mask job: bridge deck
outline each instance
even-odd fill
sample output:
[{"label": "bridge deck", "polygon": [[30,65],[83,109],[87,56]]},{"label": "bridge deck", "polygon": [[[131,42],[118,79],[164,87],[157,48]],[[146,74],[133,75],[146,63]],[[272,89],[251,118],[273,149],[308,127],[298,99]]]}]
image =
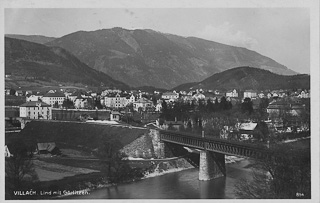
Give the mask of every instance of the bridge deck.
[{"label": "bridge deck", "polygon": [[229,155],[257,158],[255,159],[270,157],[268,156],[273,153],[264,146],[258,146],[253,144],[243,143],[235,141],[228,140],[212,137],[201,137],[201,136],[183,132],[169,131],[160,130],[160,137],[162,141],[169,142],[202,150],[212,151]]}]

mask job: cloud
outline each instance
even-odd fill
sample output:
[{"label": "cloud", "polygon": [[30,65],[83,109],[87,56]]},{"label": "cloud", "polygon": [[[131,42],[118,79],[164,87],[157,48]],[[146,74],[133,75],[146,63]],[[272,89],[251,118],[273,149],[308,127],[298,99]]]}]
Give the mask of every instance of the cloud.
[{"label": "cloud", "polygon": [[249,36],[246,32],[239,30],[235,29],[233,25],[229,22],[225,22],[219,26],[215,27],[211,25],[207,25],[204,29],[199,31],[197,34],[198,37],[217,42],[234,46],[243,47],[251,49],[257,46],[258,42],[257,40]]}]

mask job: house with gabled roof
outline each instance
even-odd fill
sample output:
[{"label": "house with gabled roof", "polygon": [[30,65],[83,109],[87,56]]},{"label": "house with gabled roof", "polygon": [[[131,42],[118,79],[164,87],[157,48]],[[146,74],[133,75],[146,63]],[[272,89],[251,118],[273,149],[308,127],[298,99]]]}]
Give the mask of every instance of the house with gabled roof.
[{"label": "house with gabled roof", "polygon": [[111,111],[110,116],[110,121],[120,121],[121,113],[117,111]]},{"label": "house with gabled roof", "polygon": [[137,100],[138,101],[133,102],[133,107],[135,111],[139,111],[139,108],[141,108],[144,112],[148,107],[152,107],[153,106],[153,102],[143,97]]},{"label": "house with gabled roof", "polygon": [[43,95],[41,94],[34,94],[30,95],[27,95],[26,98],[26,102],[33,101],[42,101]]},{"label": "house with gabled roof", "polygon": [[232,89],[234,90],[230,90],[226,92],[226,97],[235,98],[233,97],[238,97],[239,95],[236,89]]},{"label": "house with gabled roof", "polygon": [[275,101],[271,102],[267,108],[267,113],[279,116],[280,115],[286,113],[288,113],[292,115],[293,116],[299,116],[305,109],[305,108],[302,104],[290,101],[278,100],[280,101]]},{"label": "house with gabled roof", "polygon": [[200,100],[204,100],[205,99],[205,95],[201,93],[197,93],[192,96],[194,100],[198,100],[196,101]]}]

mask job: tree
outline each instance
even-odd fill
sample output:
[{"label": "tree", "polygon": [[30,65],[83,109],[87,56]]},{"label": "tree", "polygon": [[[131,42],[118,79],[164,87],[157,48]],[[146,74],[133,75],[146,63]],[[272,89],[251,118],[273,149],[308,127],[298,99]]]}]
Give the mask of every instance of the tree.
[{"label": "tree", "polygon": [[241,109],[243,113],[248,113],[250,115],[253,111],[253,104],[250,98],[245,98],[241,106]]},{"label": "tree", "polygon": [[219,102],[217,97],[216,96],[215,101],[213,107],[214,111],[220,111],[220,107]]},{"label": "tree", "polygon": [[219,104],[220,107],[218,108],[221,110],[227,110],[228,108],[228,104],[225,97],[223,97],[225,96],[221,97],[221,100]]},{"label": "tree", "polygon": [[242,198],[258,198],[283,199],[306,198],[311,198],[311,169],[310,148],[303,149],[296,149],[288,144],[284,145],[276,146],[271,149],[274,153],[272,158],[261,160],[257,162],[253,171],[253,179],[252,181],[241,179],[236,185],[236,194]]},{"label": "tree", "polygon": [[74,107],[74,105],[72,101],[67,98],[67,99],[64,100],[62,106],[63,107],[67,109],[73,109]]},{"label": "tree", "polygon": [[11,89],[10,90],[10,95],[15,95],[16,91],[17,90]]},{"label": "tree", "polygon": [[169,111],[168,110],[168,106],[165,100],[162,100],[162,109],[161,118],[167,119]]},{"label": "tree", "polygon": [[94,107],[99,108],[97,109],[102,109],[103,107],[101,103],[100,99],[95,99],[94,102]]},{"label": "tree", "polygon": [[59,105],[57,101],[56,101],[53,106],[55,108],[59,108]]},{"label": "tree", "polygon": [[104,173],[109,176],[110,175],[112,171],[116,170],[118,163],[121,161],[122,157],[120,152],[118,151],[121,149],[121,145],[120,141],[114,138],[111,138],[109,139],[106,138],[101,141],[101,144],[98,149],[98,153],[97,155],[101,161],[103,167],[102,168]]},{"label": "tree", "polygon": [[124,161],[126,155],[119,150],[123,147],[122,146],[121,142],[117,139],[113,137],[104,137],[98,149],[98,153],[97,155],[101,162],[101,170],[108,178],[112,183],[123,181],[127,179],[130,179],[143,176],[142,170],[136,169],[131,168],[128,164],[128,163]]},{"label": "tree", "polygon": [[206,108],[208,112],[213,112],[214,110],[214,105],[211,100],[212,99],[208,99],[207,102]]},{"label": "tree", "polygon": [[152,98],[153,105],[156,106],[157,104],[157,99],[154,95]]},{"label": "tree", "polygon": [[33,163],[31,157],[32,159],[32,148],[29,146],[24,142],[20,140],[16,140],[10,145],[9,146],[10,152],[14,155],[6,158],[5,163],[6,186],[7,191],[9,191],[23,189],[29,181],[37,181],[38,179],[36,172],[35,172]]}]

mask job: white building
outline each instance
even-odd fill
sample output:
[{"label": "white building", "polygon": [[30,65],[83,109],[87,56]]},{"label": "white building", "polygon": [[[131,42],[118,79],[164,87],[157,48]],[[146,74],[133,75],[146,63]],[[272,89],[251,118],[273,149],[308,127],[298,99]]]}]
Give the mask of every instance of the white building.
[{"label": "white building", "polygon": [[259,98],[264,98],[265,96],[266,95],[262,92],[261,91],[258,95]]},{"label": "white building", "polygon": [[175,92],[166,92],[162,94],[161,98],[165,100],[175,100],[179,98],[179,94]]},{"label": "white building", "polygon": [[192,98],[198,101],[199,100],[204,100],[205,99],[205,95],[201,93],[197,93],[193,95]]},{"label": "white building", "polygon": [[132,93],[131,95],[126,97],[127,101],[127,104],[135,102],[135,97]]},{"label": "white building", "polygon": [[74,101],[74,107],[77,109],[81,109],[86,108],[89,104],[88,98],[84,98],[80,95],[78,95],[78,96]]},{"label": "white building", "polygon": [[127,98],[125,96],[121,96],[118,92],[115,96],[108,96],[104,97],[104,104],[106,107],[113,108],[122,108],[127,106],[128,102]]},{"label": "white building", "polygon": [[116,93],[120,93],[123,91],[116,89],[107,89],[103,91],[102,90],[101,96],[105,96],[109,94],[114,93],[115,94]]},{"label": "white building", "polygon": [[144,112],[148,107],[152,107],[153,104],[152,101],[149,100],[143,97],[133,103],[133,107],[135,111],[138,111],[140,107]]},{"label": "white building", "polygon": [[116,111],[112,111],[110,114],[110,121],[120,121],[120,118],[121,114],[120,113]]},{"label": "white building", "polygon": [[227,92],[226,93],[226,97],[234,97],[232,98],[237,97],[238,97],[238,93],[236,89],[232,90],[231,90]]},{"label": "white building", "polygon": [[299,95],[297,96],[300,98],[310,98],[310,93],[309,95],[308,91],[303,91],[305,90],[301,91]]},{"label": "white building", "polygon": [[26,97],[26,102],[33,101],[42,101],[42,99],[43,95],[31,95]]},{"label": "white building", "polygon": [[158,100],[156,106],[155,105],[155,110],[156,112],[160,112],[162,109],[162,101],[160,100]]},{"label": "white building", "polygon": [[52,106],[43,102],[31,101],[26,103],[25,103],[20,106],[20,117],[31,119],[48,119],[48,120],[52,119]]},{"label": "white building", "polygon": [[256,98],[257,96],[257,92],[253,90],[245,90],[244,93],[244,98]]},{"label": "white building", "polygon": [[42,99],[43,102],[48,104],[52,106],[56,103],[60,106],[62,105],[65,98],[65,95],[62,93],[58,92],[54,92],[54,93],[49,92],[43,96]]}]

